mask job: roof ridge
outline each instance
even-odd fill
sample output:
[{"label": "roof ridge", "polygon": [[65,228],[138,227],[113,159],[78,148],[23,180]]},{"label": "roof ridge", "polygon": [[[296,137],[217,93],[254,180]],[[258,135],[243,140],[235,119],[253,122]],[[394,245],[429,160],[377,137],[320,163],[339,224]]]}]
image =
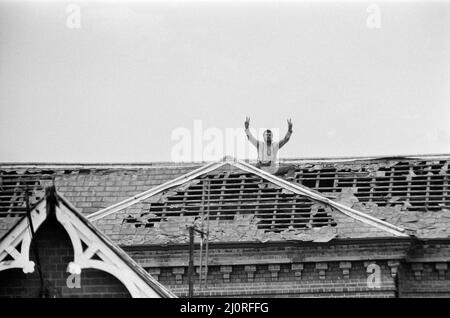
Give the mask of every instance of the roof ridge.
[{"label": "roof ridge", "polygon": [[101,169],[108,168],[132,168],[136,169],[141,168],[176,168],[195,167],[209,162],[154,162],[152,163],[0,163],[0,168],[37,168],[41,169],[45,168],[49,169],[53,168],[57,169],[78,168]]},{"label": "roof ridge", "polygon": [[365,160],[393,159],[413,159],[428,158],[445,157],[450,158],[450,153],[442,153],[440,154],[396,154],[374,155],[348,156],[336,156],[314,157],[303,157],[285,158],[279,159],[282,161],[291,160],[295,161],[296,160],[305,160],[305,161],[324,160]]},{"label": "roof ridge", "polygon": [[[162,167],[192,167],[207,164],[216,161],[182,161],[178,162],[174,161],[135,162],[90,162],[84,163],[76,162],[72,163],[56,162],[0,162],[0,168],[15,167],[36,167],[40,168],[45,167],[49,168],[53,167],[58,168],[64,168],[68,167],[79,168],[87,167],[90,168],[106,168],[104,167],[119,168],[136,167],[149,168],[153,167],[157,168]],[[363,156],[310,157],[279,158],[279,162],[306,162],[329,161],[378,160],[414,160],[421,159],[446,158],[450,159],[450,153],[448,154],[419,154],[397,155],[385,155]],[[256,159],[237,159],[246,162],[256,162]]]}]

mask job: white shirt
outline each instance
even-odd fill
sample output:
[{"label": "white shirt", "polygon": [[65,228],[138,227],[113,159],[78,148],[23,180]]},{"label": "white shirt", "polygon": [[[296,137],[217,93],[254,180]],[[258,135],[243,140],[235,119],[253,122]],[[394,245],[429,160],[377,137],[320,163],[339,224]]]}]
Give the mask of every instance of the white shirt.
[{"label": "white shirt", "polygon": [[289,139],[292,133],[291,131],[288,131],[286,135],[283,139],[278,142],[273,142],[269,144],[258,140],[252,135],[249,129],[246,129],[245,131],[250,142],[257,148],[257,152],[258,156],[257,159],[259,168],[267,172],[272,174],[276,172],[279,168],[279,164],[277,159],[278,151]]}]

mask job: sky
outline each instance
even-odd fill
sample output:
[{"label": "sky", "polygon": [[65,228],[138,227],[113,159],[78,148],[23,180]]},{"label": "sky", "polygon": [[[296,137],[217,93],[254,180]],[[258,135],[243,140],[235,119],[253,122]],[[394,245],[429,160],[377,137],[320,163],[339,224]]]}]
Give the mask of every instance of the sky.
[{"label": "sky", "polygon": [[[260,138],[262,128],[271,128],[281,137],[287,129],[286,118],[292,118],[294,131],[290,141],[278,154],[282,158],[336,157],[450,153],[450,1],[313,1],[139,1],[135,2],[115,1],[24,1],[0,0],[0,162],[144,162],[205,159],[202,151],[230,143],[246,143],[243,127],[246,115],[251,117],[251,124]],[[223,154],[236,155],[224,148],[223,153],[213,151],[208,154],[207,160]],[[181,157],[175,154],[184,147],[193,148]],[[234,131],[238,138],[232,142],[227,131]]]}]

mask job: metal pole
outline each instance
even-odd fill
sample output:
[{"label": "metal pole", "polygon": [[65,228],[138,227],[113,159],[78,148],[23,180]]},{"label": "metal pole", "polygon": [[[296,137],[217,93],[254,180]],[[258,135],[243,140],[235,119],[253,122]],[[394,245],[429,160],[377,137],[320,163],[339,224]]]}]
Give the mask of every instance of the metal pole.
[{"label": "metal pole", "polygon": [[205,185],[203,181],[202,183],[202,196],[200,209],[201,209],[201,230],[200,251],[200,259],[199,274],[199,278],[200,290],[202,287],[203,278],[202,280],[203,265],[203,242],[204,238],[203,234],[204,220],[204,201]]},{"label": "metal pole", "polygon": [[395,290],[394,297],[396,298],[400,298],[400,277],[399,279],[400,271],[400,264],[397,271],[397,272],[394,278]]},{"label": "metal pole", "polygon": [[194,227],[190,225],[189,230],[189,260],[188,275],[189,289],[189,293],[188,291],[189,298],[193,298],[193,280],[194,262],[193,257],[194,259]]},{"label": "metal pole", "polygon": [[200,290],[202,287],[202,273],[203,255],[203,234],[201,234],[200,247],[200,257],[199,276],[199,280]]},{"label": "metal pole", "polygon": [[208,180],[207,186],[207,220],[206,239],[206,244],[205,267],[205,289],[207,286],[208,266],[208,252],[209,252],[208,248],[209,236],[209,226],[210,210],[210,206],[209,208],[210,202],[210,189],[211,187],[210,180]]}]

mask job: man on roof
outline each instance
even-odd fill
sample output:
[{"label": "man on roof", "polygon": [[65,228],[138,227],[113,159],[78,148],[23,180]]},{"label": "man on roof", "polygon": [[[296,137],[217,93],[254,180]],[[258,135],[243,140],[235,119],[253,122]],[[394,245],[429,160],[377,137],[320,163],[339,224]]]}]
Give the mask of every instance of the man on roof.
[{"label": "man on roof", "polygon": [[294,167],[290,166],[280,167],[277,158],[278,150],[284,146],[289,140],[291,136],[293,131],[292,129],[293,125],[291,119],[287,119],[288,126],[288,130],[284,138],[277,142],[274,142],[272,139],[273,135],[271,130],[266,130],[263,135],[264,141],[257,140],[251,133],[249,127],[251,118],[247,117],[245,123],[245,131],[248,139],[257,149],[257,162],[256,167],[265,171],[272,174],[279,175],[284,175],[288,173],[288,177],[292,177],[294,173]]}]

